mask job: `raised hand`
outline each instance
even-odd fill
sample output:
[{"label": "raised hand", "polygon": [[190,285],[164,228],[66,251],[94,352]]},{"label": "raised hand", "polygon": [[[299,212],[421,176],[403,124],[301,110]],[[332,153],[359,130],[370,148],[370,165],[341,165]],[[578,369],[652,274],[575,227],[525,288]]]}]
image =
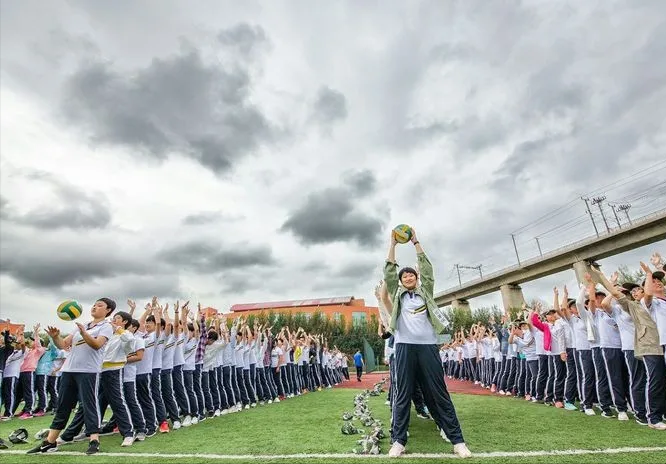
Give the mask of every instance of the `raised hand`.
[{"label": "raised hand", "polygon": [[652,274],[652,270],[646,264],[642,262],[640,262],[641,269],[645,272],[646,276],[651,278]]},{"label": "raised hand", "polygon": [[617,281],[618,281],[619,275],[617,271],[611,275],[611,276],[610,280],[611,284],[616,285]]},{"label": "raised hand", "polygon": [[133,300],[129,299],[128,298],[127,303],[128,306],[133,312],[136,308],[136,304]]},{"label": "raised hand", "polygon": [[188,309],[189,301],[190,300],[186,301],[183,305],[181,309],[184,311],[189,311]]},{"label": "raised hand", "polygon": [[58,328],[50,326],[47,327],[47,332],[50,337],[55,339],[55,338],[59,337],[60,333],[60,331]]},{"label": "raised hand", "polygon": [[660,253],[656,252],[651,256],[650,261],[654,266],[654,267],[659,268],[662,264],[663,261],[661,256]]},{"label": "raised hand", "polygon": [[413,227],[411,228],[412,232],[411,239],[410,239],[412,243],[416,243],[418,241],[416,233],[416,231]]}]

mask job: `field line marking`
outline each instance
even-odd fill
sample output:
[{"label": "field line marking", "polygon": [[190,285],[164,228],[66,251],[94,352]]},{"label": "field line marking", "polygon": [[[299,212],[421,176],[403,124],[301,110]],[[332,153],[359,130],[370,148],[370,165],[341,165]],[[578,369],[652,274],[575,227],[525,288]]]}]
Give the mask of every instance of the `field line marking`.
[{"label": "field line marking", "polygon": [[[204,458],[218,460],[254,460],[277,459],[283,460],[302,459],[343,459],[348,458],[383,459],[388,455],[360,455],[351,453],[341,454],[309,453],[281,455],[231,455],[196,453],[143,453],[121,452],[102,452],[96,456],[103,457],[169,458]],[[577,455],[614,454],[666,451],[666,447],[624,447],[622,448],[553,450],[492,452],[473,453],[473,458],[524,457],[557,456]],[[440,453],[433,454],[423,453],[410,453],[403,456],[407,458],[434,459],[458,459],[456,455]],[[93,459],[95,456],[87,456],[84,452],[58,451],[53,455],[70,456],[85,456]],[[0,454],[18,455],[25,454],[25,451],[17,450],[0,451]]]}]

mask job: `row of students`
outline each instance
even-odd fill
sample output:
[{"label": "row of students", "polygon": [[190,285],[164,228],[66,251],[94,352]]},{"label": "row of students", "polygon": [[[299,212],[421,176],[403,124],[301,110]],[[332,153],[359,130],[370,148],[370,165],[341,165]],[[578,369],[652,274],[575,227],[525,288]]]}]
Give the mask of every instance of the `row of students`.
[{"label": "row of students", "polygon": [[[629,421],[628,413],[633,413],[636,423],[657,430],[666,430],[664,419],[666,412],[666,300],[664,293],[664,272],[640,263],[646,278],[640,283],[617,284],[617,273],[609,279],[595,267],[587,276],[576,298],[569,298],[566,286],[561,300],[555,287],[553,307],[545,309],[538,307],[530,311],[527,318],[505,326],[502,330],[488,329],[482,326],[473,327],[467,337],[458,333],[452,343],[442,348],[441,354],[448,377],[472,381],[501,395],[523,397],[529,401],[549,404],[571,411],[579,410],[590,416],[596,415],[594,406],[598,407],[601,417]],[[484,346],[492,345],[492,355],[495,361],[494,374],[490,364],[485,362],[486,354]],[[507,353],[500,358],[500,338],[507,334]],[[661,257],[656,253],[651,260],[657,269],[663,269]],[[604,288],[597,288],[597,282]]]},{"label": "row of students", "polygon": [[[196,316],[189,311],[187,302],[181,309],[176,302],[172,319],[169,315],[168,304],[163,307],[154,298],[137,321],[133,316],[136,305],[129,300],[130,312],[117,311],[114,300],[103,298],[94,303],[91,313],[93,320],[85,325],[77,323],[77,330],[64,338],[56,327],[48,327],[48,334],[56,349],[66,352],[66,359],[61,369],[59,394],[49,434],[43,442],[28,453],[48,453],[67,443],[89,439],[88,455],[99,452],[99,435],[119,432],[123,438],[121,446],[129,446],[156,434],[194,425],[203,420],[274,402],[326,387],[330,388],[348,378],[347,359],[337,348],[329,351],[325,338],[306,334],[301,328],[293,334],[284,327],[275,338],[270,329],[256,325],[252,330],[238,317],[228,329],[225,318],[219,316],[207,321],[200,309]],[[110,406],[113,416],[102,428],[104,412]],[[70,423],[69,418],[78,403],[78,408]]]}]

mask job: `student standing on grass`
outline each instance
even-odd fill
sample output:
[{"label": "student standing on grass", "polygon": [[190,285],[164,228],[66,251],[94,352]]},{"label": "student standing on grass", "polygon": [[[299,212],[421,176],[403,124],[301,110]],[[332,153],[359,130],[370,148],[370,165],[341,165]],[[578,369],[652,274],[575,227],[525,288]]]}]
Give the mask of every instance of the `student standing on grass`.
[{"label": "student standing on grass", "polygon": [[664,349],[660,344],[658,327],[642,303],[649,307],[650,301],[645,302],[646,296],[654,296],[654,287],[660,285],[664,275],[661,271],[652,273],[648,267],[641,262],[641,266],[646,274],[644,289],[637,285],[628,284],[626,288],[630,291],[632,299],[628,298],[599,271],[595,269],[593,271],[604,287],[617,298],[617,302],[633,319],[635,327],[634,347],[632,368],[633,382],[645,385],[646,389],[638,389],[634,401],[643,403],[643,407],[637,410],[636,420],[641,425],[646,418],[638,417],[642,413],[646,414],[649,427],[656,430],[666,430],[666,424],[662,421],[666,412],[666,367],[663,361],[664,357]]},{"label": "student standing on grass", "polygon": [[361,382],[362,378],[363,368],[365,364],[364,363],[363,357],[359,348],[354,355],[354,361],[357,373],[357,382]]},{"label": "student standing on grass", "polygon": [[112,324],[105,319],[117,308],[115,302],[108,298],[101,298],[93,306],[91,312],[93,321],[85,325],[76,322],[77,330],[65,338],[61,338],[59,329],[52,327],[48,327],[48,333],[55,344],[61,349],[68,345],[72,346],[71,353],[62,369],[61,386],[60,390],[61,394],[54,419],[47,437],[40,445],[28,451],[28,454],[47,453],[57,450],[56,440],[65,427],[73,409],[78,401],[83,409],[86,431],[90,434],[89,447],[85,454],[96,454],[99,450],[99,435],[102,419],[99,412],[97,401],[97,393],[104,352],[103,348],[107,342],[113,335]]},{"label": "student standing on grass", "polygon": [[392,413],[392,435],[393,445],[389,453],[389,457],[397,457],[404,454],[410,417],[410,409],[414,385],[418,381],[423,387],[426,404],[437,425],[445,434],[454,446],[454,452],[461,457],[470,457],[471,453],[465,445],[457,415],[444,381],[444,374],[438,355],[437,335],[445,330],[447,324],[445,316],[441,309],[433,301],[434,283],[433,269],[413,230],[411,240],[416,250],[419,268],[421,272],[421,285],[418,285],[418,272],[411,268],[402,268],[399,273],[395,257],[396,240],[392,231],[388,257],[384,269],[384,277],[389,295],[393,298],[391,318],[389,330],[394,334],[395,342],[396,396]]}]

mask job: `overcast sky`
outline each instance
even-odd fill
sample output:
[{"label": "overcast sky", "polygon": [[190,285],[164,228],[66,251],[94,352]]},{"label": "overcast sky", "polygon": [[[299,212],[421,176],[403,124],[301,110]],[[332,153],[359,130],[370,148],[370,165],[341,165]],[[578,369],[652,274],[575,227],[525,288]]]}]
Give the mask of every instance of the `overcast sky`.
[{"label": "overcast sky", "polygon": [[[487,271],[515,263],[510,234],[516,232],[521,257],[535,256],[537,235],[544,252],[595,233],[580,194],[607,194],[607,200],[631,203],[634,218],[665,206],[666,136],[666,6],[663,1],[554,2],[422,1],[356,2],[266,1],[19,1],[1,2],[0,314],[15,321],[55,323],[55,308],[62,299],[75,298],[87,307],[98,297],[111,296],[123,306],[126,298],[190,298],[221,309],[236,303],[351,295],[373,302],[372,289],[379,279],[392,225],[411,223],[435,265],[438,291],[457,283],[453,264],[480,265]],[[549,298],[553,284],[573,283],[572,271],[524,285],[527,297]],[[607,269],[646,258],[664,242],[603,261]],[[401,265],[414,264],[413,248],[402,246],[397,254]],[[498,294],[471,301],[476,306],[501,302]],[[533,224],[537,219],[563,205],[558,214]],[[597,225],[604,228],[599,210],[594,210]]]}]

